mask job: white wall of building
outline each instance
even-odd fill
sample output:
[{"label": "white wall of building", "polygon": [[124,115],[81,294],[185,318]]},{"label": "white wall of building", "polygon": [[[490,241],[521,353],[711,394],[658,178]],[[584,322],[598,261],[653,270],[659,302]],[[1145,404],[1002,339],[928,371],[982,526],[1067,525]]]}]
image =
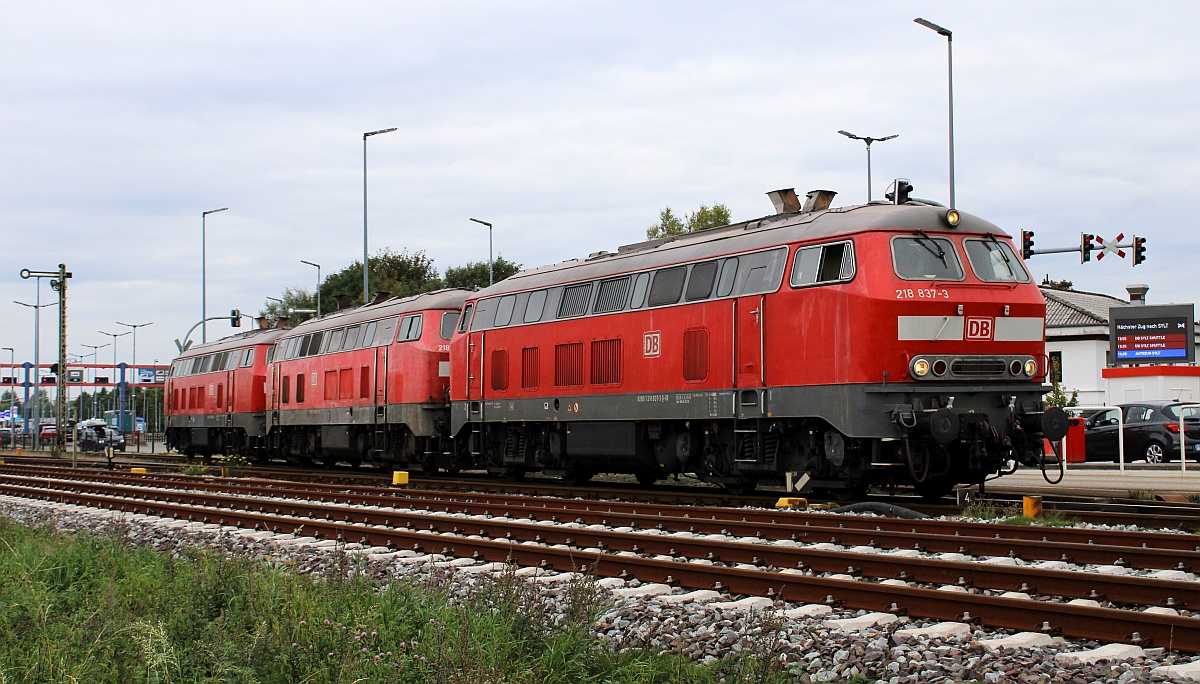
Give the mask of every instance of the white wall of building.
[{"label": "white wall of building", "polygon": [[1200,377],[1194,377],[1166,375],[1162,376],[1128,377],[1106,378],[1108,404],[1121,404],[1147,400],[1166,400],[1194,402],[1200,395]]},{"label": "white wall of building", "polygon": [[1063,341],[1052,338],[1047,341],[1047,353],[1060,352],[1062,357],[1062,385],[1066,392],[1078,391],[1078,401],[1080,405],[1101,405],[1106,402],[1107,388],[1102,372],[1107,362],[1108,340],[1071,340]]}]

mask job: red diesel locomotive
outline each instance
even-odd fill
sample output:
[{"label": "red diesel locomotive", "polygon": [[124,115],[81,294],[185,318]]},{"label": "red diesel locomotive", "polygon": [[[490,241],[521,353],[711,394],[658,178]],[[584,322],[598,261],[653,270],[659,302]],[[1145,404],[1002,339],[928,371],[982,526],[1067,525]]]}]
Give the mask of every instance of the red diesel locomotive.
[{"label": "red diesel locomotive", "polygon": [[598,472],[629,472],[646,482],[681,472],[740,491],[789,476],[817,487],[858,489],[881,481],[910,484],[926,495],[943,495],[957,483],[981,482],[1013,461],[1034,464],[1041,458],[1043,438],[1061,439],[1067,426],[1064,412],[1045,408],[1044,300],[1003,230],[980,218],[907,196],[908,182],[899,182],[894,202],[828,209],[831,192],[811,192],[803,209],[792,190],[771,193],[777,214],[704,232],[640,243],[517,274],[468,298],[451,345],[451,427],[460,460],[513,474],[539,469],[578,482]]},{"label": "red diesel locomotive", "polygon": [[257,329],[188,349],[172,362],[164,393],[167,446],[191,457],[199,453],[206,457],[216,453],[265,454],[267,432],[265,388],[268,358],[275,342],[287,330],[275,329]]},{"label": "red diesel locomotive", "polygon": [[298,462],[320,461],[330,465],[339,460],[382,464],[415,463],[433,471],[438,460],[450,452],[447,395],[450,381],[449,344],[467,291],[450,289],[340,311],[304,323],[288,331],[278,340],[271,358],[267,395],[270,439],[274,454]]},{"label": "red diesel locomotive", "polygon": [[191,348],[173,362],[166,390],[167,445],[189,456],[223,453],[245,453],[260,462],[279,457],[298,463],[324,462],[416,463],[430,469],[450,451],[448,433],[449,342],[467,291],[447,290],[394,299],[329,314],[291,329],[260,329]]}]

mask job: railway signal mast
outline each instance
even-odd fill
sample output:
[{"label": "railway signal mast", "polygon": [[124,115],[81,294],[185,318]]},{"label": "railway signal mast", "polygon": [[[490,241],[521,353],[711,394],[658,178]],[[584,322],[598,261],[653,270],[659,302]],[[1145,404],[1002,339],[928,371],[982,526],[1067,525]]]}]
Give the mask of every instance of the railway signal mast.
[{"label": "railway signal mast", "polygon": [[1126,256],[1125,248],[1133,248],[1132,266],[1137,266],[1146,260],[1146,237],[1132,236],[1129,243],[1121,244],[1125,234],[1121,233],[1111,242],[1106,242],[1100,235],[1081,233],[1079,247],[1053,248],[1034,250],[1034,232],[1021,230],[1021,255],[1026,261],[1035,255],[1079,252],[1081,264],[1091,261],[1093,252],[1098,251],[1095,257],[1096,261],[1102,260],[1107,253],[1111,253],[1122,259]]}]

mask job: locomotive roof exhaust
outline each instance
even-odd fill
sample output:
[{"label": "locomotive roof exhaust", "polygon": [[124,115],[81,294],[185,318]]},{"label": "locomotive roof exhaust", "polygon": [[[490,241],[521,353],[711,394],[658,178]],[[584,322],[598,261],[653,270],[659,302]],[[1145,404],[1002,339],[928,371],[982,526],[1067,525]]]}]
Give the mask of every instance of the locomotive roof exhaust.
[{"label": "locomotive roof exhaust", "polygon": [[261,316],[254,319],[258,329],[266,329],[270,327],[270,323],[268,318],[264,316]]},{"label": "locomotive roof exhaust", "polygon": [[794,189],[788,188],[773,191],[766,193],[771,200],[776,214],[791,213],[798,213],[800,209],[799,201]]},{"label": "locomotive roof exhaust", "polygon": [[807,193],[804,205],[802,209],[802,213],[821,211],[828,209],[837,193],[836,191],[824,190],[814,190]]},{"label": "locomotive roof exhaust", "polygon": [[289,316],[282,315],[277,317],[275,323],[275,327],[280,329],[282,328],[286,328],[289,321]]},{"label": "locomotive roof exhaust", "polygon": [[776,214],[793,213],[809,213],[828,209],[837,192],[828,190],[814,190],[807,193],[802,207],[794,189],[788,188],[773,191],[766,193],[771,200]]}]

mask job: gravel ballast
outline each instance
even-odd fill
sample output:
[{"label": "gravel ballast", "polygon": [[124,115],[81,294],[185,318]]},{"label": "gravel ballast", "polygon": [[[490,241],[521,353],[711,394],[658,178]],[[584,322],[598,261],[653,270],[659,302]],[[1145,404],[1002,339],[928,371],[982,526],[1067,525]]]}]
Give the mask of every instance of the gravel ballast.
[{"label": "gravel ballast", "polygon": [[[607,610],[594,623],[595,634],[615,647],[679,653],[699,663],[710,663],[732,653],[780,660],[799,682],[840,682],[852,678],[894,684],[913,682],[1103,682],[1107,683],[1200,681],[1200,668],[1196,656],[1157,648],[1137,649],[1118,655],[1091,652],[1111,645],[1089,641],[1035,638],[1037,645],[1015,649],[987,643],[1012,636],[1014,632],[907,617],[874,620],[864,611],[801,607],[787,602],[739,601],[744,598],[675,588],[669,593],[612,591],[641,587],[640,582],[611,578],[597,582],[608,594]],[[191,545],[222,549],[227,555],[257,558],[304,573],[322,577],[333,568],[359,567],[386,582],[394,578],[425,579],[434,572],[447,576],[453,594],[465,596],[488,572],[465,559],[449,559],[381,548],[371,549],[325,541],[159,518],[11,497],[0,497],[0,514],[31,526],[50,526],[63,531],[120,532],[133,544],[174,554]],[[550,600],[565,605],[570,581],[555,581],[554,573],[522,569]],[[850,618],[864,618],[865,628],[838,628]],[[363,565],[343,563],[346,553],[362,557]]]}]

